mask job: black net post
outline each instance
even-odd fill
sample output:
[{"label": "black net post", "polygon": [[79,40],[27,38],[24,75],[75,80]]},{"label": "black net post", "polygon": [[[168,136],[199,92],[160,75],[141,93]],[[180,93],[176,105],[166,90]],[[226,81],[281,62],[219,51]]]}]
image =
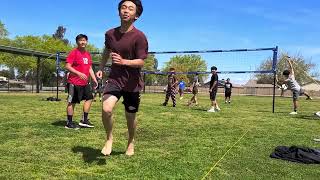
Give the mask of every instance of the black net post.
[{"label": "black net post", "polygon": [[40,58],[38,55],[37,60],[37,67],[36,72],[37,70],[36,81],[36,93],[40,93]]},{"label": "black net post", "polygon": [[272,112],[275,113],[275,102],[276,86],[276,78],[277,62],[278,50],[278,46],[276,46],[276,47],[273,51],[273,66],[272,68],[274,77],[273,88],[273,101]]}]

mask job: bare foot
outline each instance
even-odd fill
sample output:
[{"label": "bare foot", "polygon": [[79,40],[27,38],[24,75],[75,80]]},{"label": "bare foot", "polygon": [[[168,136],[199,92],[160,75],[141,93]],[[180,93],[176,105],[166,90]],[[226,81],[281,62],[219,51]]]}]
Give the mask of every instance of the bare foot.
[{"label": "bare foot", "polygon": [[112,150],[112,140],[107,140],[105,144],[105,145],[101,151],[101,153],[105,155],[105,156],[109,156],[111,154]]},{"label": "bare foot", "polygon": [[129,144],[127,148],[126,153],[127,156],[131,156],[134,155],[134,146],[133,142]]}]

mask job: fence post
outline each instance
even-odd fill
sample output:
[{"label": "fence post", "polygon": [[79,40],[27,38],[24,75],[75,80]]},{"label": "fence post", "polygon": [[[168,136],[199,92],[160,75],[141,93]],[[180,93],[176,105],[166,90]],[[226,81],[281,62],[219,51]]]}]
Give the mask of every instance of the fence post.
[{"label": "fence post", "polygon": [[36,81],[36,93],[40,93],[40,58],[38,55],[37,62],[37,69],[36,72],[37,70]]}]

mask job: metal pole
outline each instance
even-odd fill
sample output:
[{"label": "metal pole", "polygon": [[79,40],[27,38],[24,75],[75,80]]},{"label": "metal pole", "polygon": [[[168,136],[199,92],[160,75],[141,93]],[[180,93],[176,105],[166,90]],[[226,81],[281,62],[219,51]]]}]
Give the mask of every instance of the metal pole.
[{"label": "metal pole", "polygon": [[9,79],[11,78],[8,78],[8,94],[10,91],[10,84]]},{"label": "metal pole", "polygon": [[38,55],[37,62],[37,69],[36,84],[36,93],[40,93],[40,58]]},{"label": "metal pole", "polygon": [[59,51],[56,55],[56,77],[57,75],[56,82],[56,101],[60,100],[58,99],[59,89],[59,72],[60,58],[60,53]]},{"label": "metal pole", "polygon": [[276,78],[277,64],[278,48],[278,46],[276,46],[276,47],[273,51],[273,64],[272,68],[273,70],[274,80],[273,95],[273,101],[272,112],[275,113],[275,101],[276,85]]},{"label": "metal pole", "polygon": [[31,91],[33,94],[34,86],[33,88],[34,82],[34,69],[32,69],[31,82]]},{"label": "metal pole", "polygon": [[143,80],[144,82],[143,93],[145,93],[146,83],[145,85],[146,81],[146,73],[143,73]]}]

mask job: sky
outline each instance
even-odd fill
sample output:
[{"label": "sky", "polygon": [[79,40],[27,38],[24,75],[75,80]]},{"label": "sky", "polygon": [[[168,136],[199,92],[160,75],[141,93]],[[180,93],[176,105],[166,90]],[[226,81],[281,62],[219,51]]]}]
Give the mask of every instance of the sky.
[{"label": "sky", "polygon": [[[280,52],[288,52],[293,55],[302,54],[307,60],[320,65],[320,24],[316,22],[320,19],[320,2],[315,0],[302,1],[298,0],[285,1],[267,0],[244,0],[238,1],[226,0],[222,1],[208,0],[164,0],[160,1],[150,0],[142,0],[144,7],[144,11],[141,17],[136,21],[135,26],[146,34],[149,44],[149,51],[172,51],[195,50],[234,49],[272,47],[279,46]],[[10,33],[11,39],[16,36],[53,34],[59,25],[67,27],[66,38],[73,42],[76,35],[83,32],[89,36],[89,42],[97,47],[102,48],[104,44],[104,33],[109,29],[119,26],[119,18],[117,8],[118,0],[106,0],[94,1],[72,0],[64,1],[60,0],[50,1],[30,0],[26,1],[16,0],[2,0],[0,8],[0,18]],[[259,54],[241,53],[235,53],[231,55],[219,54],[201,54],[207,63],[208,67],[215,65],[221,70],[252,70],[258,66],[264,58],[272,56],[272,51]],[[157,56],[160,68],[169,60],[172,55]],[[320,70],[317,66],[316,71]]]}]

